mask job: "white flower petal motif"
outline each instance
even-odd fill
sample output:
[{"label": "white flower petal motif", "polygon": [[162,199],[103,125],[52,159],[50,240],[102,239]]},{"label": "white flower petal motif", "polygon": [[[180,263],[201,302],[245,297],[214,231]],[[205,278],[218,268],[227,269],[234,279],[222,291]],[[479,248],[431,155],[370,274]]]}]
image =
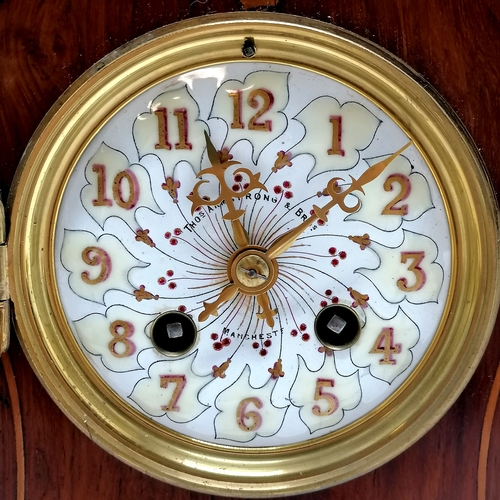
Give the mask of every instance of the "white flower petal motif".
[{"label": "white flower petal motif", "polygon": [[380,264],[378,268],[373,270],[361,268],[356,271],[367,277],[377,288],[386,301],[398,303],[405,299],[409,302],[415,304],[420,304],[428,302],[437,302],[444,278],[443,268],[436,261],[438,254],[437,244],[430,237],[408,231],[403,230],[403,241],[400,246],[393,248],[387,247],[372,241],[369,249],[376,252],[380,259]]},{"label": "white flower petal motif", "polygon": [[122,306],[112,306],[106,311],[106,315],[98,314],[91,314],[74,322],[77,333],[84,347],[92,354],[100,357],[104,366],[112,371],[121,372],[142,369],[142,367],[138,362],[138,354],[143,350],[152,347],[151,340],[145,335],[146,325],[152,321],[157,315],[144,314]]},{"label": "white flower petal motif", "polygon": [[270,378],[266,384],[259,388],[252,387],[249,382],[250,370],[247,364],[236,382],[217,396],[215,404],[220,411],[215,420],[216,437],[239,442],[247,442],[253,440],[257,435],[267,437],[276,433],[282,425],[287,408],[279,408],[273,405],[271,395],[277,381]]},{"label": "white flower petal motif", "polygon": [[116,237],[105,234],[98,238],[93,234],[87,231],[81,231],[65,230],[61,254],[62,265],[70,272],[69,284],[73,292],[82,298],[104,304],[104,294],[111,290],[119,290],[129,293],[133,293],[134,289],[128,280],[128,274],[133,267],[140,267],[146,265],[130,254]]},{"label": "white flower petal motif", "polygon": [[311,434],[318,430],[336,425],[343,419],[345,411],[355,408],[361,402],[361,389],[358,372],[348,376],[342,376],[338,373],[333,356],[325,356],[324,365],[317,371],[310,371],[304,359],[299,355],[299,367],[296,379],[291,390],[290,397],[293,405],[300,407],[299,417],[307,426]]},{"label": "white flower petal motif", "polygon": [[205,411],[209,407],[199,402],[198,396],[200,389],[213,380],[212,375],[199,376],[192,371],[193,361],[198,351],[196,351],[184,358],[165,361],[159,361],[152,364],[149,369],[148,378],[141,379],[134,388],[129,398],[139,405],[144,411],[150,415],[157,417],[165,415],[174,422],[183,423],[191,421]]},{"label": "white flower petal motif", "polygon": [[161,212],[152,195],[150,176],[146,169],[138,164],[130,165],[129,161],[123,153],[113,149],[103,143],[88,163],[85,170],[85,176],[89,184],[83,187],[81,194],[81,198],[83,206],[96,222],[103,228],[107,218],[115,216],[123,219],[132,229],[136,228],[135,213],[137,208],[141,206],[150,208],[152,211]]},{"label": "white flower petal motif", "polygon": [[288,73],[282,73],[270,71],[260,71],[249,74],[243,82],[236,80],[226,81],[217,91],[209,118],[220,118],[226,122],[228,131],[224,146],[230,149],[237,141],[244,139],[249,140],[253,146],[253,160],[256,164],[261,151],[285,131],[287,124],[287,118],[282,112],[288,102]]},{"label": "white flower petal motif", "polygon": [[199,106],[189,93],[186,86],[163,93],[154,99],[150,106],[150,111],[139,115],[133,125],[133,135],[140,158],[148,154],[153,154],[159,157],[164,167],[165,177],[173,177],[174,167],[181,161],[189,162],[196,172],[200,171],[201,158],[206,145],[203,134],[207,127],[205,123],[199,119]]},{"label": "white flower petal motif", "polygon": [[370,372],[373,376],[390,383],[399,375],[409,367],[413,358],[411,350],[417,343],[419,339],[419,330],[417,326],[400,307],[395,316],[388,319],[382,319],[370,308],[366,308],[366,323],[362,330],[359,340],[351,348],[351,359],[356,366],[363,367],[369,366]]},{"label": "white flower petal motif", "polygon": [[[429,186],[425,177],[418,173],[413,172],[409,160],[403,156],[399,156],[385,169],[383,174],[364,186],[364,195],[358,192],[354,193],[361,201],[361,208],[355,213],[347,217],[348,220],[356,220],[365,222],[385,231],[393,231],[400,227],[403,221],[411,221],[417,219],[425,212],[433,207]],[[376,158],[369,161],[370,166],[378,162],[382,158]]]},{"label": "white flower petal motif", "polygon": [[[369,146],[381,121],[359,103],[349,102],[342,105],[334,98],[327,95],[314,100],[293,118],[305,126],[305,134],[302,140],[291,149],[293,158],[301,154],[313,154],[315,159],[315,165],[308,178],[329,170],[345,170],[354,167],[358,162],[360,157],[359,152]],[[326,125],[318,127],[318,123]]]}]

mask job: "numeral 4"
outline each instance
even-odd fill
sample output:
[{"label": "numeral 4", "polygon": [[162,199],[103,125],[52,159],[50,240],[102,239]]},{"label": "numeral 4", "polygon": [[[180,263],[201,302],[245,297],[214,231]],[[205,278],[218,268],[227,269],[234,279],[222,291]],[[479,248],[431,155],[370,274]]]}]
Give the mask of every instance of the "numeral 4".
[{"label": "numeral 4", "polygon": [[394,339],[393,337],[394,335],[393,328],[387,327],[389,328],[383,328],[382,331],[377,338],[372,348],[369,352],[372,354],[383,354],[383,358],[379,360],[379,364],[386,364],[395,365],[397,361],[393,357],[394,354],[399,354],[402,348],[401,344],[393,344]]}]

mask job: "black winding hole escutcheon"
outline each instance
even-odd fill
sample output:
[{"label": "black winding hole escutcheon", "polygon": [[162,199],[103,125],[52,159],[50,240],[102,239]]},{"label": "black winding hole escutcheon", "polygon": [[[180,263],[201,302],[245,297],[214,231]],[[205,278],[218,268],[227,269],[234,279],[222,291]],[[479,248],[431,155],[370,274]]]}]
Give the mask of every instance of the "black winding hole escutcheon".
[{"label": "black winding hole escutcheon", "polygon": [[314,327],[315,332],[318,339],[323,345],[331,349],[338,350],[346,349],[352,346],[358,340],[361,329],[359,318],[356,312],[349,307],[342,305],[331,305],[322,309],[316,317]]},{"label": "black winding hole escutcheon", "polygon": [[195,345],[198,335],[197,329],[191,317],[186,314],[176,311],[169,311],[162,314],[154,321],[151,331],[151,339],[154,346],[160,353],[172,356],[179,356],[189,351]]}]

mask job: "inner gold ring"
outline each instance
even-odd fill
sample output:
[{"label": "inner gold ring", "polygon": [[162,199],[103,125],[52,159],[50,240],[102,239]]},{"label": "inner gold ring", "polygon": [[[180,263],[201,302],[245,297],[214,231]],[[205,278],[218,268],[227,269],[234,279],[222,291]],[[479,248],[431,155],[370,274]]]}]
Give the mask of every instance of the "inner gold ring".
[{"label": "inner gold ring", "polygon": [[233,282],[237,285],[240,292],[249,295],[258,295],[267,291],[275,284],[278,274],[278,266],[275,260],[269,259],[265,253],[265,249],[258,247],[248,247],[235,253],[229,261],[227,270],[229,280]]}]

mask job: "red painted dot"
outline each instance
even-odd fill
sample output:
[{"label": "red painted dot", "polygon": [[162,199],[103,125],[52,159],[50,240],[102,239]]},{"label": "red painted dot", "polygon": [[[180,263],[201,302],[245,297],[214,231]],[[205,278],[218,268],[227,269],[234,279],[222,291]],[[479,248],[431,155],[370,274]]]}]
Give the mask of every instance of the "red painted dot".
[{"label": "red painted dot", "polygon": [[252,347],[255,349],[259,348],[259,343],[255,342],[252,344]]},{"label": "red painted dot", "polygon": [[171,233],[170,232],[166,232],[164,236],[165,236],[166,239],[169,239],[171,237]]},{"label": "red painted dot", "polygon": [[186,306],[182,305],[181,304],[178,308],[178,311],[183,312],[187,311],[186,310]]},{"label": "red painted dot", "polygon": [[284,193],[284,197],[287,199],[291,199],[293,197],[293,193],[291,191],[287,191]]},{"label": "red painted dot", "polygon": [[294,329],[290,332],[291,336],[296,337],[298,334],[297,330]]},{"label": "red painted dot", "polygon": [[244,183],[243,186],[244,189],[247,189],[248,188],[250,184],[248,183]]},{"label": "red painted dot", "polygon": [[169,288],[171,289],[175,289],[177,286],[175,282],[170,282],[168,285]]},{"label": "red painted dot", "polygon": [[309,215],[314,215],[314,213],[315,213],[313,209],[311,209],[309,213],[311,214]]},{"label": "red painted dot", "polygon": [[338,259],[333,259],[331,262],[331,263],[335,268],[339,263]]},{"label": "red painted dot", "polygon": [[219,351],[223,348],[223,346],[221,342],[214,342],[213,346],[214,350]]},{"label": "red painted dot", "polygon": [[234,184],[232,187],[232,190],[236,192],[240,190],[240,186],[238,184]]},{"label": "red painted dot", "polygon": [[166,273],[166,274],[168,277],[172,277],[174,274],[173,270],[168,270]]},{"label": "red painted dot", "polygon": [[264,342],[264,346],[269,348],[272,344],[272,341],[271,340],[267,340]]},{"label": "red painted dot", "polygon": [[326,307],[328,303],[326,302],[328,301],[321,301],[320,304],[321,307]]},{"label": "red painted dot", "polygon": [[268,352],[266,349],[261,349],[259,352],[260,355],[262,356],[266,356]]},{"label": "red painted dot", "polygon": [[229,337],[228,339],[227,337],[223,339],[222,342],[223,345],[226,346],[230,345],[231,341]]},{"label": "red painted dot", "polygon": [[300,328],[301,331],[305,331],[307,328],[306,324],[302,323],[299,328]]},{"label": "red painted dot", "polygon": [[202,196],[202,199],[206,201],[210,201],[210,197],[205,195],[206,196]]},{"label": "red painted dot", "polygon": [[241,183],[243,179],[243,178],[241,174],[236,174],[234,177],[234,181],[238,183]]},{"label": "red painted dot", "polygon": [[201,206],[197,208],[196,207],[195,212],[200,212],[202,208]]},{"label": "red painted dot", "polygon": [[210,336],[211,340],[218,340],[218,334],[216,333],[212,333]]},{"label": "red painted dot", "polygon": [[179,236],[182,232],[183,231],[179,228],[175,228],[174,230],[174,234],[177,236]]},{"label": "red painted dot", "polygon": [[279,194],[283,191],[282,190],[281,186],[278,185],[273,188],[275,194]]},{"label": "red painted dot", "polygon": [[332,293],[333,292],[329,289],[328,288],[325,292],[325,295],[330,296]]},{"label": "red painted dot", "polygon": [[304,333],[302,336],[302,340],[306,342],[309,341],[310,337],[311,336],[307,333]]},{"label": "red painted dot", "polygon": [[325,223],[323,220],[319,219],[318,220],[317,222],[319,226],[323,226]]},{"label": "red painted dot", "polygon": [[332,299],[332,303],[336,304],[336,303],[340,302],[339,301],[338,297],[334,296]]},{"label": "red painted dot", "polygon": [[164,277],[160,277],[158,280],[158,284],[163,285],[167,284],[166,283],[166,279]]},{"label": "red painted dot", "polygon": [[292,185],[290,181],[285,181],[283,182],[283,186],[286,190],[287,189],[291,188]]},{"label": "red painted dot", "polygon": [[178,240],[175,238],[171,238],[170,240],[170,244],[174,246],[178,244]]},{"label": "red painted dot", "polygon": [[329,253],[332,255],[335,255],[337,251],[338,250],[334,247],[330,247],[329,249]]},{"label": "red painted dot", "polygon": [[340,259],[345,259],[347,255],[345,251],[341,251],[339,254]]}]

